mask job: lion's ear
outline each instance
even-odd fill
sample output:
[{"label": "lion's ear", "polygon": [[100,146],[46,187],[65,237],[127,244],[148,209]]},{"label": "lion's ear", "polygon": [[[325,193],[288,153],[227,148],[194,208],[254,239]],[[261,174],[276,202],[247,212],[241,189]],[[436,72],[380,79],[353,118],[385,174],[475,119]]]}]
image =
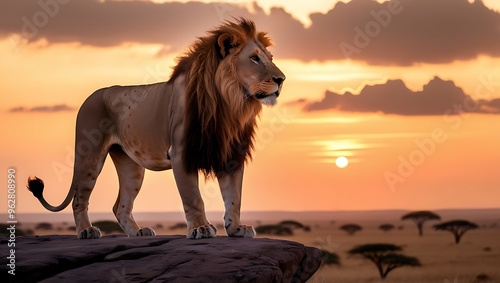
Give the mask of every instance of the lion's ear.
[{"label": "lion's ear", "polygon": [[227,33],[224,33],[219,36],[217,41],[221,57],[224,58],[229,54],[231,49],[236,47],[237,45],[236,39],[231,34]]}]

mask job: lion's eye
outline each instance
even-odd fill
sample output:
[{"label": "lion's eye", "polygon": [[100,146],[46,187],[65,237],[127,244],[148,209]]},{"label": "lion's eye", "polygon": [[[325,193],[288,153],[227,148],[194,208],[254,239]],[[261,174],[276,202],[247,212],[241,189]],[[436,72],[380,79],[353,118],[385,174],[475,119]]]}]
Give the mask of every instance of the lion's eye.
[{"label": "lion's eye", "polygon": [[250,57],[250,58],[254,63],[258,64],[260,61],[260,60],[259,56],[255,55],[253,56]]}]

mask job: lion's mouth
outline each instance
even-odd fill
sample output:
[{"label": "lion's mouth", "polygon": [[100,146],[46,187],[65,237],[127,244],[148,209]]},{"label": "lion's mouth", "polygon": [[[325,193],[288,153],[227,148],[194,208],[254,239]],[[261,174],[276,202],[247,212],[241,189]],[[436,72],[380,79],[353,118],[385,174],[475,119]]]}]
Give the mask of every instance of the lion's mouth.
[{"label": "lion's mouth", "polygon": [[255,96],[255,98],[259,99],[263,99],[270,96],[275,95],[277,98],[279,95],[279,90],[273,93],[269,94],[262,92],[257,93],[253,96]]},{"label": "lion's mouth", "polygon": [[269,94],[260,92],[253,95],[255,96],[252,96],[260,102],[260,103],[272,106],[276,104],[278,95],[279,95],[279,91],[276,91],[276,92]]},{"label": "lion's mouth", "polygon": [[255,98],[260,99],[261,99],[265,98],[269,95],[265,93],[257,93],[256,95],[255,93]]}]

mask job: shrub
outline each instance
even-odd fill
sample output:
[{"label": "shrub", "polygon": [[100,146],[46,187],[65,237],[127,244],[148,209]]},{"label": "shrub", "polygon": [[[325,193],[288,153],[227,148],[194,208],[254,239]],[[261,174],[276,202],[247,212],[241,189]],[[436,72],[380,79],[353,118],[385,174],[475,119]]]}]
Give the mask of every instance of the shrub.
[{"label": "shrub", "polygon": [[40,222],[42,223],[38,223],[36,227],[35,228],[35,229],[44,230],[51,230],[53,229],[53,225],[51,223],[45,222]]},{"label": "shrub", "polygon": [[118,232],[119,233],[124,233],[121,227],[117,222],[105,220],[106,221],[98,221],[93,223],[94,226],[98,227],[101,231],[101,232],[108,233]]},{"label": "shrub", "polygon": [[329,252],[329,251],[321,249],[322,256],[321,259],[321,266],[328,265],[340,265],[340,258],[337,254]]},{"label": "shrub", "polygon": [[293,230],[297,229],[301,229],[306,232],[310,232],[311,231],[311,227],[309,226],[307,226],[297,221],[293,220],[284,220],[277,224],[283,227],[287,227]]},{"label": "shrub", "polygon": [[385,232],[387,232],[392,230],[396,227],[394,225],[390,224],[383,224],[379,226],[379,229]]},{"label": "shrub", "polygon": [[[0,224],[0,236],[5,237],[10,237],[10,231],[6,229],[11,227],[10,226],[9,224]],[[28,231],[25,231],[21,229],[17,228],[17,226],[16,225],[15,234],[17,236],[24,236],[29,235]]]},{"label": "shrub", "polygon": [[347,224],[343,225],[338,229],[346,231],[349,235],[352,235],[361,230],[362,230],[362,227],[360,225],[354,224]]},{"label": "shrub", "polygon": [[255,229],[258,234],[277,235],[282,236],[286,236],[293,235],[293,231],[288,227],[286,227],[279,225],[262,225],[255,228]]},{"label": "shrub", "polygon": [[180,229],[187,229],[187,224],[184,222],[180,222],[176,224],[173,224],[175,225],[169,227],[169,229],[173,230]]}]

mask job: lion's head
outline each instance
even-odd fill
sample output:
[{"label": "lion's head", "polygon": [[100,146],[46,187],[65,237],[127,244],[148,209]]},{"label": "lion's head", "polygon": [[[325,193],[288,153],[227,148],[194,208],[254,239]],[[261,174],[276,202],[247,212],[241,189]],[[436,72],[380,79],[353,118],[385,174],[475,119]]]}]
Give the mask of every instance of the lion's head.
[{"label": "lion's head", "polygon": [[274,105],[280,93],[285,76],[272,61],[272,55],[266,48],[272,44],[266,33],[256,31],[254,22],[240,18],[235,22],[228,22],[208,32],[206,36],[200,37],[179,60],[170,79],[171,82],[184,73],[186,88],[185,122],[185,146],[183,153],[186,172],[195,172],[200,170],[207,176],[223,176],[228,173],[241,169],[243,162],[252,156],[254,130],[256,126],[256,117],[260,112],[263,104]]}]

